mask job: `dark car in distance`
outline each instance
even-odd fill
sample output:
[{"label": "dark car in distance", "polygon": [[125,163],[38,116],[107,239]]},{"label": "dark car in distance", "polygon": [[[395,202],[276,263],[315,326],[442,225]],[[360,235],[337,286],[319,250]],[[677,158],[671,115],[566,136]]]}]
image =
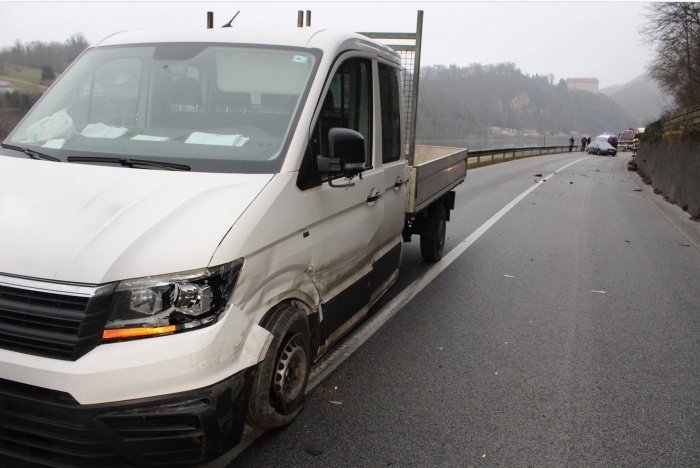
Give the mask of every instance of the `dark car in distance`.
[{"label": "dark car in distance", "polygon": [[588,154],[605,155],[609,155],[616,156],[617,150],[609,141],[610,135],[600,135],[587,146],[586,151]]}]

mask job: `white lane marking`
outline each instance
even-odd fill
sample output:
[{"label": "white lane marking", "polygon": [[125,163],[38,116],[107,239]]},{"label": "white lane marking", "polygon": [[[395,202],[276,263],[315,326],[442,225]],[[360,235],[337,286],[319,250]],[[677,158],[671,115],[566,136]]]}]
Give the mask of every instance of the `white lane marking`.
[{"label": "white lane marking", "polygon": [[[518,203],[545,181],[567,168],[579,162],[594,157],[590,156],[575,161],[564,166],[548,175],[517,197],[493,216],[439,261],[433,264],[423,276],[417,279],[386,305],[369,317],[344,341],[333,349],[327,357],[312,369],[307,386],[306,395],[310,392],[351,355],[375,333],[397,312],[420,292],[500,219]],[[225,467],[257,439],[264,431],[256,430],[246,426],[242,439],[235,447],[218,459],[204,466],[208,468],[216,468]]]}]

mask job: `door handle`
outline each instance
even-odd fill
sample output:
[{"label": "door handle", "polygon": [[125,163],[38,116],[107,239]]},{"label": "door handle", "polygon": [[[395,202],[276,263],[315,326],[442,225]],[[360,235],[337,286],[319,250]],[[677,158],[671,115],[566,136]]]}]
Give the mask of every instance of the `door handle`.
[{"label": "door handle", "polygon": [[394,185],[394,189],[398,190],[406,181],[405,181],[399,176],[396,181]]},{"label": "door handle", "polygon": [[381,193],[377,191],[376,193],[367,197],[367,202],[370,203],[371,203],[378,200],[381,196]]}]

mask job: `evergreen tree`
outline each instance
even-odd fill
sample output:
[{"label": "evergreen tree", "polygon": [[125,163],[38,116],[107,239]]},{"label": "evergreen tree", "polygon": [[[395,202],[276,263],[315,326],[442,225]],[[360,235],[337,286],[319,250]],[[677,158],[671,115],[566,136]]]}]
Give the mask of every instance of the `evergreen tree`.
[{"label": "evergreen tree", "polygon": [[55,74],[51,66],[49,65],[45,65],[42,67],[42,71],[41,80],[44,81],[50,81],[54,79],[55,79]]}]

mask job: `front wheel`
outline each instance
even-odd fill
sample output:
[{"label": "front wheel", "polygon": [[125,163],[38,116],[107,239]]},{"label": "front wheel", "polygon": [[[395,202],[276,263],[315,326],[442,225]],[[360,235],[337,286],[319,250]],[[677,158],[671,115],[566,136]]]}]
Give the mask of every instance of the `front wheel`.
[{"label": "front wheel", "polygon": [[307,385],[311,367],[310,332],[308,320],[304,311],[290,304],[280,304],[268,313],[260,324],[274,335],[266,356],[256,370],[248,406],[247,421],[253,427],[266,430],[283,427],[292,423],[303,407],[305,390]]},{"label": "front wheel", "polygon": [[436,206],[430,215],[428,222],[427,234],[421,234],[420,239],[421,255],[426,262],[438,262],[442,257],[444,248],[446,233],[446,214],[445,209],[441,204]]}]

